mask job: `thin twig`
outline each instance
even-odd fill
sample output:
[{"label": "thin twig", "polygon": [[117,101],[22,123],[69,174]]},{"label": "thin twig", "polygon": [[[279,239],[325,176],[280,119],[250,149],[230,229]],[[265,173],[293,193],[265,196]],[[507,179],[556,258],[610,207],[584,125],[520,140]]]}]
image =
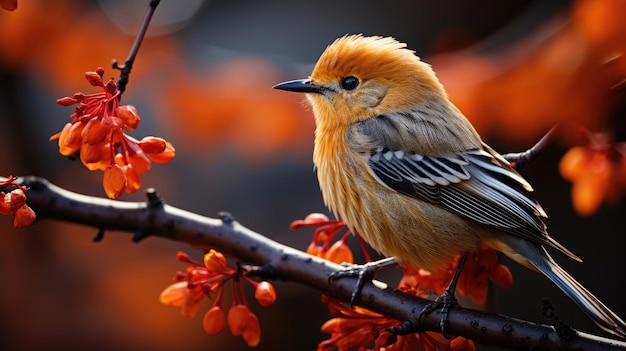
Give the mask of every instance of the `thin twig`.
[{"label": "thin twig", "polygon": [[506,160],[511,163],[513,167],[519,170],[523,168],[527,164],[533,161],[548,147],[555,137],[558,126],[555,126],[548,131],[534,146],[527,150],[523,152],[517,153],[510,153],[503,155]]},{"label": "thin twig", "polygon": [[123,65],[119,65],[116,59],[113,59],[112,68],[121,70],[119,81],[118,79],[117,85],[119,92],[118,99],[121,99],[121,95],[125,90],[128,83],[131,70],[135,59],[138,53],[139,49],[155,11],[161,0],[151,0],[145,15],[144,20],[135,39],[135,41]]}]

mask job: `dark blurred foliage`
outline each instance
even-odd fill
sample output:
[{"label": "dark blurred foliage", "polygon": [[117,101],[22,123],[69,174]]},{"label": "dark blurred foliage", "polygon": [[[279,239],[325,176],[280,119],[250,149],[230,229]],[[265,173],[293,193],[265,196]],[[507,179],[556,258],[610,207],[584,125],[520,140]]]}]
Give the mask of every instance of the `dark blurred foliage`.
[{"label": "dark blurred foliage", "polygon": [[[307,230],[289,231],[289,222],[310,212],[325,212],[311,163],[314,122],[301,97],[271,90],[273,83],[307,76],[324,47],[343,34],[391,35],[405,42],[436,69],[452,99],[476,125],[486,141],[502,152],[519,151],[532,145],[555,122],[571,119],[594,128],[612,125],[623,138],[623,123],[606,122],[624,117],[624,104],[613,98],[607,87],[626,72],[623,60],[614,67],[602,63],[620,50],[610,34],[624,33],[624,26],[610,21],[623,5],[609,1],[571,3],[566,1],[379,1],[205,1],[189,2],[162,1],[134,67],[123,102],[136,106],[143,120],[134,136],[159,135],[176,145],[177,157],[168,165],[155,165],[143,178],[144,187],[155,187],[168,204],[212,217],[220,210],[231,211],[243,224],[281,242],[305,250],[311,235]],[[93,350],[246,349],[244,341],[226,331],[216,337],[203,334],[200,316],[192,320],[181,317],[180,310],[158,304],[158,294],[184,266],[175,260],[175,252],[182,249],[200,260],[202,254],[185,245],[154,238],[133,245],[127,233],[108,232],[101,243],[90,241],[97,229],[46,220],[19,231],[12,228],[12,218],[0,217],[0,350],[60,350],[81,348]],[[83,72],[105,67],[105,78],[119,74],[110,68],[111,59],[125,60],[148,1],[21,1],[15,12],[0,11],[0,171],[3,176],[35,174],[73,191],[103,197],[101,172],[89,172],[78,162],[62,157],[48,138],[62,128],[73,110],[56,105],[55,99],[80,91],[89,92]],[[623,222],[624,204],[603,208],[592,218],[580,218],[571,207],[568,184],[558,175],[558,160],[576,138],[563,138],[523,171],[550,217],[548,224],[553,236],[586,261],[580,265],[556,253],[556,259],[618,314],[626,317],[626,302],[618,288],[626,260]],[[318,328],[330,317],[317,292],[290,283],[276,282],[278,303],[266,309],[249,300],[262,325],[260,350],[314,349],[326,336]],[[547,323],[541,315],[541,297],[551,298],[561,319],[587,332],[599,331],[555,286],[539,275],[507,261],[514,274],[513,287],[495,291],[489,307],[500,313]],[[122,196],[122,201],[143,201],[141,192]],[[588,6],[584,3],[608,4],[609,11]]]}]

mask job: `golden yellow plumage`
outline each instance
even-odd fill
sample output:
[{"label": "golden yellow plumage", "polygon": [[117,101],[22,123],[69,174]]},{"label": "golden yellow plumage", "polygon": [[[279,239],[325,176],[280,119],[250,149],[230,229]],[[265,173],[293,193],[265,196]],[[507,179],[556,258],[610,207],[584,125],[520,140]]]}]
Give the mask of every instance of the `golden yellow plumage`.
[{"label": "golden yellow plumage", "polygon": [[305,93],[313,109],[316,123],[314,160],[324,201],[333,212],[377,250],[402,262],[432,271],[447,269],[455,256],[461,253],[489,247],[502,252],[524,266],[543,273],[580,306],[600,327],[622,337],[626,336],[626,324],[556,264],[543,247],[548,246],[560,250],[574,259],[579,259],[547,234],[543,220],[545,213],[531,195],[532,188],[503,158],[484,144],[471,124],[450,101],[431,68],[395,39],[353,35],[339,38],[326,49],[319,59],[309,79],[283,83],[274,88]]}]

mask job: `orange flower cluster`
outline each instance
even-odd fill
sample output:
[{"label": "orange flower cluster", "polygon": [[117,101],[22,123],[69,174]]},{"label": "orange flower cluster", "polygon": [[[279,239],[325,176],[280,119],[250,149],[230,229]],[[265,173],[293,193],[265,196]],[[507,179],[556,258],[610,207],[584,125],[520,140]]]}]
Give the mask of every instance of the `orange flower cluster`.
[{"label": "orange flower cluster", "polygon": [[0,181],[0,188],[9,187],[14,189],[7,193],[0,191],[0,215],[15,215],[14,222],[14,227],[21,227],[30,225],[36,218],[34,211],[26,204],[26,192],[30,189],[26,187],[15,184],[14,185],[15,177],[11,176],[5,181]]},{"label": "orange flower cluster", "polygon": [[327,304],[332,314],[337,317],[328,320],[321,328],[321,332],[332,334],[330,338],[318,344],[317,351],[327,351],[336,349],[340,351],[349,350],[396,351],[410,350],[467,351],[475,351],[475,346],[472,341],[462,337],[456,337],[452,339],[447,339],[441,334],[434,332],[422,332],[401,336],[397,336],[388,331],[387,328],[400,325],[399,321],[387,318],[379,314],[357,306],[350,308],[324,294],[322,298],[323,303]]},{"label": "orange flower cluster", "polygon": [[[204,257],[204,263],[194,261],[186,254],[181,252],[177,253],[177,259],[183,262],[191,264],[184,273],[179,271],[174,278],[176,282],[165,289],[160,296],[160,302],[166,305],[180,307],[182,315],[189,318],[195,317],[199,310],[201,301],[205,296],[212,300],[212,306],[205,314],[203,318],[203,328],[207,334],[212,335],[220,333],[227,324],[233,336],[242,336],[250,347],[257,346],[260,341],[261,332],[258,318],[249,308],[245,299],[241,280],[246,281],[255,288],[255,299],[263,306],[272,305],[276,300],[276,293],[272,285],[267,281],[258,282],[254,281],[242,274],[239,270],[229,267],[223,254],[211,249]],[[233,304],[226,315],[222,303],[223,287],[229,280],[232,282]]]},{"label": "orange flower cluster", "polygon": [[622,198],[626,189],[626,143],[615,143],[606,133],[589,133],[588,142],[585,146],[572,147],[562,158],[559,165],[559,169],[563,178],[573,183],[571,192],[572,202],[575,210],[579,215],[588,216],[594,214],[604,202],[615,203]]},{"label": "orange flower cluster", "polygon": [[[449,340],[438,333],[426,332],[396,337],[387,331],[388,327],[398,325],[399,322],[359,307],[350,308],[324,295],[323,299],[335,317],[322,326],[321,331],[331,334],[331,337],[318,345],[318,351],[335,349],[344,350],[358,349],[363,350],[474,350],[475,346],[472,341],[459,337]],[[508,268],[498,262],[498,253],[490,248],[470,253],[457,283],[457,292],[478,304],[485,304],[487,297],[489,280],[501,288],[507,288],[512,285],[512,275]],[[324,214],[312,213],[302,220],[293,221],[290,226],[292,230],[307,226],[316,226],[312,242],[306,251],[310,254],[337,262],[353,262],[351,249],[345,244],[346,237],[352,233],[348,231],[336,244],[331,244],[334,237],[347,226],[341,221],[330,220]],[[448,269],[437,272],[431,272],[415,267],[403,266],[404,274],[397,288],[406,293],[424,298],[429,298],[443,294],[451,279],[458,263],[459,255]],[[333,253],[332,248],[340,250],[341,254]]]},{"label": "orange flower cluster", "polygon": [[[346,243],[347,238],[351,235],[350,229],[343,235],[341,239],[333,243],[333,239],[343,230],[348,227],[342,221],[330,220],[326,215],[319,213],[311,213],[302,220],[295,220],[289,226],[293,230],[308,226],[312,226],[317,227],[314,232],[312,240],[306,251],[309,254],[326,259],[335,263],[355,263],[351,249]],[[365,249],[364,251],[368,261],[372,261]]]},{"label": "orange flower cluster", "polygon": [[443,294],[452,276],[452,270],[447,270],[437,273],[433,273],[423,269],[414,268],[409,266],[402,265],[403,275],[398,285],[400,290],[410,293],[410,294],[424,298],[431,298],[433,294],[438,296]]},{"label": "orange flower cluster", "polygon": [[133,131],[139,126],[140,118],[134,106],[119,104],[119,91],[113,77],[105,83],[102,79],[105,70],[100,67],[93,72],[86,72],[86,78],[92,86],[101,87],[105,92],[90,94],[77,93],[70,97],[65,97],[56,101],[62,106],[78,105],[71,116],[71,122],[66,124],[62,131],[52,136],[50,140],[58,140],[59,152],[65,156],[75,157],[78,153],[83,164],[90,170],[100,170],[104,172],[103,185],[107,196],[115,200],[125,192],[132,193],[139,189],[141,182],[140,176],[150,169],[151,161],[158,163],[166,163],[172,160],[175,155],[175,150],[172,144],[159,137],[148,136],[139,141],[124,133],[124,130]]},{"label": "orange flower cluster", "polygon": [[327,305],[331,313],[335,317],[322,324],[321,331],[325,333],[331,334],[330,339],[318,343],[318,351],[332,350],[336,348],[339,350],[360,350],[371,344],[375,350],[380,350],[380,348],[393,344],[396,340],[396,336],[389,332],[387,328],[393,326],[397,326],[400,324],[397,320],[390,319],[369,310],[356,306],[350,308],[338,301],[324,294],[322,297],[322,302]]},{"label": "orange flower cluster", "polygon": [[[508,268],[498,262],[498,255],[496,251],[490,249],[486,249],[470,253],[460,276],[457,286],[458,293],[471,299],[478,304],[482,304],[486,302],[489,281],[504,289],[512,285],[512,275]],[[348,229],[341,239],[333,243],[333,238],[347,226],[341,221],[329,219],[326,215],[318,213],[311,213],[302,220],[295,220],[290,225],[291,230],[307,226],[316,226],[312,241],[307,249],[307,253],[324,258],[336,263],[354,263],[353,255],[349,247],[345,242],[351,233]],[[410,286],[417,288],[415,294],[426,298],[432,293],[439,295],[443,293],[449,282],[457,265],[458,256],[448,269],[438,272],[431,272],[415,267],[403,266],[404,274],[399,286],[404,287]],[[368,261],[372,261],[363,244],[362,247]]]}]

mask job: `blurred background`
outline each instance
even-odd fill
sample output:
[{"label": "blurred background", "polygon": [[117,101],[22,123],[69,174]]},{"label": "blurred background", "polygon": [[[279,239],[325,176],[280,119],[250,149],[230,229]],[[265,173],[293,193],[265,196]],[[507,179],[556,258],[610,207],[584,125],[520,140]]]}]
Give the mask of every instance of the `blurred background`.
[{"label": "blurred background", "polygon": [[[289,223],[312,212],[325,212],[311,160],[314,122],[302,96],[270,89],[280,81],[307,77],[322,50],[336,38],[351,33],[392,36],[404,42],[435,69],[454,103],[469,117],[487,142],[502,153],[526,150],[557,122],[586,126],[597,131],[610,130],[618,140],[624,140],[625,97],[609,89],[626,76],[623,58],[626,4],[618,0],[586,1],[385,1],[244,1],[166,0],[161,3],[138,56],[122,103],[135,105],[143,121],[132,136],[158,135],[173,143],[178,154],[170,164],[154,166],[142,179],[144,188],[154,186],[168,204],[211,217],[221,210],[231,211],[241,223],[279,242],[305,250],[311,238],[309,230],[290,231]],[[47,220],[15,231],[9,216],[0,216],[0,350],[71,349],[116,350],[245,350],[245,341],[226,330],[216,337],[203,333],[201,317],[208,304],[194,320],[181,317],[179,309],[159,304],[158,295],[185,266],[174,258],[180,249],[201,260],[202,253],[182,244],[153,237],[134,245],[128,233],[108,232],[102,242],[93,243],[94,228]],[[38,175],[72,191],[103,197],[102,172],[90,172],[79,163],[60,156],[56,143],[47,140],[67,123],[74,108],[57,106],[56,99],[78,92],[98,92],[85,81],[83,72],[105,67],[105,78],[119,76],[111,67],[112,58],[124,62],[149,1],[22,0],[15,12],[0,10],[0,175]],[[558,173],[559,160],[569,147],[581,141],[575,133],[566,133],[522,173],[535,186],[536,196],[550,216],[548,224],[552,236],[585,260],[581,265],[557,253],[554,258],[618,314],[626,318],[626,301],[620,287],[626,260],[623,200],[601,207],[590,216],[580,216],[573,210],[569,184]],[[275,282],[279,301],[272,307],[260,307],[250,295],[248,302],[261,321],[262,335],[258,350],[312,350],[328,336],[318,330],[330,316],[318,293],[292,283]],[[543,277],[507,261],[515,279],[511,289],[495,289],[490,307],[499,313],[543,323],[541,297],[549,297],[562,320],[583,331],[602,334],[571,301]],[[144,201],[141,191],[122,196],[121,201]]]}]

